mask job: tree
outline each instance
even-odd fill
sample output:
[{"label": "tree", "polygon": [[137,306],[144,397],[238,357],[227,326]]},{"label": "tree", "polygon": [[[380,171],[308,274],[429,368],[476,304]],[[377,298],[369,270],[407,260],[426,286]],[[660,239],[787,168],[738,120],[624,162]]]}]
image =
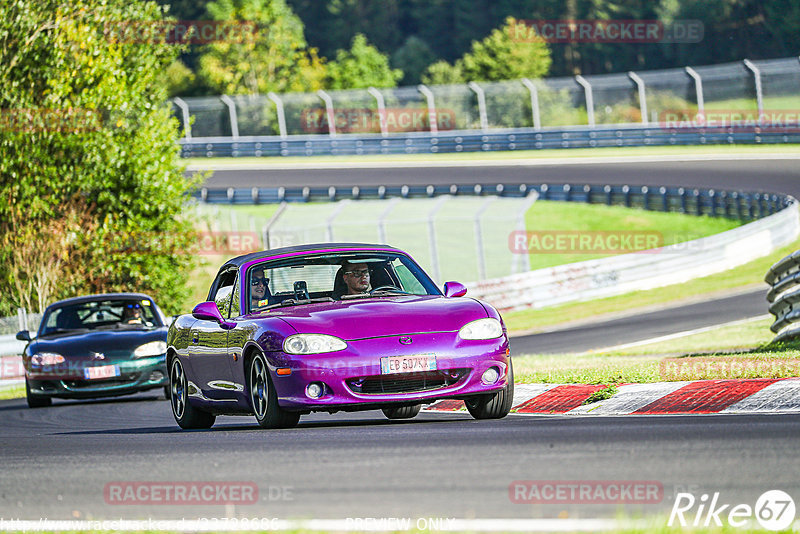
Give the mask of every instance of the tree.
[{"label": "tree", "polygon": [[470,81],[498,81],[525,78],[540,78],[548,72],[551,63],[550,52],[544,40],[529,30],[524,23],[509,17],[503,27],[492,31],[489,36],[479,42],[473,42],[471,50],[459,61],[464,78]]},{"label": "tree", "polygon": [[403,85],[411,85],[419,83],[422,75],[426,68],[436,59],[434,54],[426,42],[415,36],[411,36],[406,41],[392,56],[391,61],[393,66],[400,69],[405,73],[400,83]]},{"label": "tree", "polygon": [[372,87],[395,87],[403,75],[402,70],[390,68],[389,59],[376,48],[368,43],[366,37],[358,33],[353,39],[350,50],[338,50],[335,61],[328,62],[328,70],[327,87],[331,89],[355,89]]},{"label": "tree", "polygon": [[[185,251],[196,240],[192,225],[183,215],[187,196],[194,183],[184,178],[177,142],[179,127],[166,103],[165,68],[174,61],[179,47],[165,42],[157,23],[163,14],[154,2],[129,3],[123,0],[77,0],[69,4],[54,0],[0,0],[0,111],[0,312],[7,315],[15,306],[36,304],[40,308],[52,299],[92,292],[139,290],[151,293],[171,313],[181,309],[186,293],[185,279],[194,261]],[[135,27],[142,31],[134,41],[119,37]]]},{"label": "tree", "polygon": [[207,45],[199,61],[200,65],[199,75],[207,85],[219,93],[228,94],[264,94],[271,92],[313,91],[322,88],[326,68],[314,49],[308,47],[303,32],[303,24],[287,5],[285,0],[218,0],[207,5],[208,11],[213,20],[224,21],[240,21],[246,29],[250,23],[258,23],[254,31],[241,31],[242,38],[215,41]]},{"label": "tree", "polygon": [[465,81],[460,62],[456,62],[453,66],[443,59],[428,66],[421,78],[422,82],[427,85],[442,85],[464,83]]}]

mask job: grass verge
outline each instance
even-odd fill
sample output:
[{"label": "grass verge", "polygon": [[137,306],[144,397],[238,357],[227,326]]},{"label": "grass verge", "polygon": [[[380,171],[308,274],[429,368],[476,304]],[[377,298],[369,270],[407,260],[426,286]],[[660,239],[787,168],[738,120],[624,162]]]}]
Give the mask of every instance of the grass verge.
[{"label": "grass verge", "polygon": [[[695,299],[734,289],[762,284],[766,294],[767,288],[762,279],[771,265],[796,250],[800,247],[800,238],[768,255],[730,270],[678,284],[606,298],[583,302],[572,303],[546,308],[504,313],[503,317],[511,334],[532,333],[556,325],[601,316],[605,314],[615,314],[655,305],[673,304],[686,300]],[[767,308],[765,300],[765,313]]]},{"label": "grass verge", "polygon": [[25,386],[23,382],[21,384],[5,387],[0,388],[0,400],[14,399],[19,398],[24,398],[26,393],[25,392]]},{"label": "grass verge", "polygon": [[800,376],[800,341],[785,343],[771,343],[772,335],[768,328],[772,321],[769,317],[757,320],[729,325],[684,337],[630,348],[597,353],[523,355],[513,357],[516,383],[565,383],[598,384],[646,383],[672,381],[719,379],[782,378]]}]

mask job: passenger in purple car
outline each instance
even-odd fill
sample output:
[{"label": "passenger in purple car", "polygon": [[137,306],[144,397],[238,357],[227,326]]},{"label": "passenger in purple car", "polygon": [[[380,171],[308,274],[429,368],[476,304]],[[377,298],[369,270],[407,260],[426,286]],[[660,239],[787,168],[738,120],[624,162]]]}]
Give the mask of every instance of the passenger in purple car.
[{"label": "passenger in purple car", "polygon": [[251,311],[268,305],[264,301],[268,299],[268,290],[269,278],[266,278],[263,268],[256,268],[252,273],[250,281],[251,285],[250,289],[251,301]]}]

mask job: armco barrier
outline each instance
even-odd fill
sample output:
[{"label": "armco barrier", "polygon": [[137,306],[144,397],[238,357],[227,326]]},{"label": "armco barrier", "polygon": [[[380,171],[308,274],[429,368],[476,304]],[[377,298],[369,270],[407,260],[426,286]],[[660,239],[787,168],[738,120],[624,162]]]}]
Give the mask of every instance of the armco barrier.
[{"label": "armco barrier", "polygon": [[776,319],[769,329],[777,334],[775,341],[793,338],[800,335],[800,290],[800,249],[772,265],[765,277],[765,281],[772,287],[767,294],[767,300],[770,304],[769,311]]},{"label": "armco barrier", "polygon": [[237,157],[292,156],[449,153],[465,152],[639,146],[727,144],[775,144],[800,143],[800,131],[796,129],[760,128],[667,128],[619,125],[599,128],[578,127],[550,129],[518,128],[485,132],[467,130],[433,133],[427,132],[412,132],[382,136],[378,134],[341,134],[334,137],[327,135],[260,136],[231,138],[225,137],[184,138],[180,140],[182,157]]},{"label": "armco barrier", "polygon": [[541,269],[502,278],[467,284],[470,296],[485,300],[504,312],[523,309],[536,308],[617,295],[633,291],[650,289],[678,283],[730,269],[762,256],[793,241],[800,232],[800,224],[796,199],[784,197],[787,208],[759,220],[717,235],[653,250]]}]

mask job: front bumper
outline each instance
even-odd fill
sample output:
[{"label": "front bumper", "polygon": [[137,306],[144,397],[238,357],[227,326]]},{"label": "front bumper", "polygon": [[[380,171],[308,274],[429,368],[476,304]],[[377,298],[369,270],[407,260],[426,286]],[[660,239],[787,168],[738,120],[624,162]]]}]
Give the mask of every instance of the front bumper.
[{"label": "front bumper", "polygon": [[[443,398],[461,398],[498,391],[506,386],[510,360],[508,353],[508,342],[505,336],[492,340],[468,341],[458,339],[453,333],[414,335],[412,345],[400,345],[396,337],[350,341],[346,350],[334,353],[303,356],[292,356],[281,353],[273,353],[268,357],[272,373],[272,378],[281,408],[297,411],[330,411],[393,404],[430,403]],[[434,355],[436,359],[436,371],[389,374],[381,374],[381,356]],[[315,400],[306,393],[307,385],[314,382],[323,384],[324,394]],[[481,381],[482,374],[491,367],[497,368],[499,378],[494,383],[486,384]],[[276,368],[291,368],[291,375],[276,375]]]},{"label": "front bumper", "polygon": [[113,362],[113,365],[119,365],[119,376],[99,379],[87,379],[75,369],[47,368],[26,368],[26,376],[30,392],[34,396],[65,398],[93,398],[124,395],[166,386],[169,382],[164,355],[155,357]]}]

